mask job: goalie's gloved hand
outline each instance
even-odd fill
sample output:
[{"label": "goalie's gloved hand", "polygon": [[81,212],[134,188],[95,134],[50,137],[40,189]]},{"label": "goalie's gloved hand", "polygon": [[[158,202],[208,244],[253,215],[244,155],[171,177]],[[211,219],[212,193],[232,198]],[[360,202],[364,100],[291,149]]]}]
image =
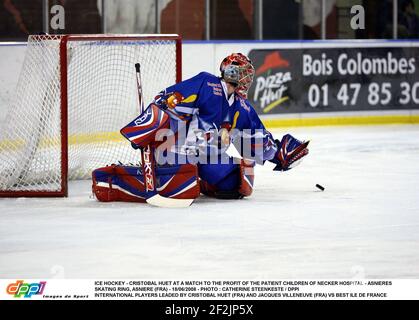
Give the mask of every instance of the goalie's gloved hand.
[{"label": "goalie's gloved hand", "polygon": [[172,92],[168,93],[167,94],[165,90],[163,90],[155,97],[153,103],[155,104],[163,110],[166,110],[167,108],[174,109],[178,103],[180,103],[184,98],[180,93],[176,92]]},{"label": "goalie's gloved hand", "polygon": [[168,96],[165,91],[165,90],[161,91],[160,91],[158,95],[154,97],[153,103],[157,105],[157,106],[163,110],[167,109],[168,107],[166,103],[166,101]]},{"label": "goalie's gloved hand", "polygon": [[278,165],[273,169],[276,171],[286,171],[298,165],[301,161],[303,157],[307,155],[309,151],[307,147],[310,141],[305,142],[301,142],[289,134],[286,134],[281,141],[275,140],[278,150],[275,155],[270,161]]}]

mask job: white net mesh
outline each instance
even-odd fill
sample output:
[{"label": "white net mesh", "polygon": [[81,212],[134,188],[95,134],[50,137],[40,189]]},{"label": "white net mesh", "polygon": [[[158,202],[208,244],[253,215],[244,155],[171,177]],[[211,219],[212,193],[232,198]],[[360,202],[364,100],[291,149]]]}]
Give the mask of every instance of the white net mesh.
[{"label": "white net mesh", "polygon": [[[69,41],[67,45],[68,69],[68,165],[69,179],[89,179],[93,169],[112,163],[138,163],[139,155],[119,133],[120,129],[138,115],[139,111],[135,67],[138,61],[141,65],[141,75],[145,105],[149,103],[158,92],[176,81],[176,40],[149,40],[140,38],[133,40],[110,40],[104,37],[96,40]],[[0,133],[0,192],[13,191],[61,191],[61,121],[60,44],[61,36],[30,36],[28,43],[27,52],[17,88],[14,104],[10,107],[7,117],[7,123]]]}]

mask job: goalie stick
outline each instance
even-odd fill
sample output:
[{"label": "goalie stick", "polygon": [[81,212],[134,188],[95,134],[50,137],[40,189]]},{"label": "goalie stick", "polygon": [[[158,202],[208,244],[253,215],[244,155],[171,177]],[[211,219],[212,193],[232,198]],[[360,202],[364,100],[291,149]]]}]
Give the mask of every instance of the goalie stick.
[{"label": "goalie stick", "polygon": [[[164,197],[158,194],[157,190],[155,174],[154,159],[154,149],[150,144],[141,149],[142,166],[144,179],[145,188],[147,195],[146,202],[154,206],[174,208],[178,207],[187,207],[191,205],[194,199],[176,199]],[[141,75],[140,64],[136,62],[135,66],[136,70],[136,74],[138,93],[139,102],[140,108],[140,113],[141,115],[144,111],[143,90],[142,89]]]}]

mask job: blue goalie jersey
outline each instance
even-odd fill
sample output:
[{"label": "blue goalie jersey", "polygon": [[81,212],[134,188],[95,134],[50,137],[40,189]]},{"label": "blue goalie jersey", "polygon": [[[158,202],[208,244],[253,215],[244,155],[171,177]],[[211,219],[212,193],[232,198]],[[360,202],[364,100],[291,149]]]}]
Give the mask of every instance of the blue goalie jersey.
[{"label": "blue goalie jersey", "polygon": [[154,103],[160,106],[162,101],[166,101],[175,92],[182,94],[182,101],[174,107],[170,114],[172,119],[171,124],[171,129],[176,132],[179,126],[182,122],[179,119],[185,120],[185,124],[189,126],[193,123],[194,127],[198,128],[204,131],[208,131],[212,129],[219,129],[223,122],[228,121],[228,105],[221,83],[221,79],[211,74],[202,72],[197,75],[189,79],[173,85],[164,90],[155,98]]}]

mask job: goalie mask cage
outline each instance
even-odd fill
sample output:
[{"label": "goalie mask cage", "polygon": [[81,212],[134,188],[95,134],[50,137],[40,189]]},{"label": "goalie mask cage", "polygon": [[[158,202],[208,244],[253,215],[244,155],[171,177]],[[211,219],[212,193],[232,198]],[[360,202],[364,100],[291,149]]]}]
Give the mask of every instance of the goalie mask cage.
[{"label": "goalie mask cage", "polygon": [[0,133],[0,196],[7,197],[68,196],[68,180],[90,179],[92,170],[112,163],[139,164],[139,153],[130,146],[129,142],[120,135],[119,130],[139,114],[138,94],[135,67],[135,63],[140,62],[144,101],[148,105],[159,91],[181,80],[181,38],[177,35],[31,35],[28,40],[27,50],[16,91],[14,101],[7,111],[6,122]]}]

